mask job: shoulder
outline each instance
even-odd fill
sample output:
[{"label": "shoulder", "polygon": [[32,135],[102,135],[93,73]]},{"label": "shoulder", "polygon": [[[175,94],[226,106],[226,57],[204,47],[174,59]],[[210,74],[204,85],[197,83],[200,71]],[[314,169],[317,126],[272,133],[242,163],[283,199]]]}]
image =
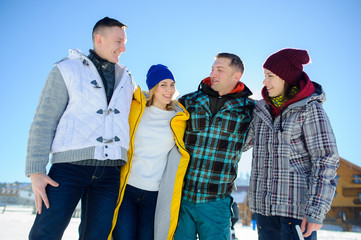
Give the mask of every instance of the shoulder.
[{"label": "shoulder", "polygon": [[196,91],[184,95],[177,100],[182,104],[187,108],[188,108],[190,104],[192,104],[197,101],[200,101],[200,99],[204,99],[204,98],[206,95],[201,91]]},{"label": "shoulder", "polygon": [[249,107],[254,108],[256,106],[257,102],[258,101],[251,98],[247,97],[246,99],[245,97],[245,102],[244,104]]},{"label": "shoulder", "polygon": [[252,99],[248,97],[241,97],[237,98],[233,98],[229,100],[229,102],[232,106],[234,108],[245,109],[250,111],[254,111],[253,110],[256,105],[256,100]]},{"label": "shoulder", "polygon": [[79,64],[79,66],[88,66],[92,63],[90,59],[89,60],[82,51],[78,49],[69,49],[68,54],[68,56],[62,59],[55,63],[55,65],[63,67],[68,66],[76,65]]},{"label": "shoulder", "polygon": [[193,99],[197,98],[200,93],[200,91],[195,91],[184,95],[179,98],[180,102],[181,101],[192,99]]},{"label": "shoulder", "polygon": [[306,113],[307,114],[320,113],[324,113],[324,110],[321,102],[317,101],[311,101],[306,104],[305,104],[304,108],[303,108]]},{"label": "shoulder", "polygon": [[187,111],[183,105],[183,104],[178,101],[173,101],[173,104],[174,110],[176,113],[181,112],[187,113]]}]

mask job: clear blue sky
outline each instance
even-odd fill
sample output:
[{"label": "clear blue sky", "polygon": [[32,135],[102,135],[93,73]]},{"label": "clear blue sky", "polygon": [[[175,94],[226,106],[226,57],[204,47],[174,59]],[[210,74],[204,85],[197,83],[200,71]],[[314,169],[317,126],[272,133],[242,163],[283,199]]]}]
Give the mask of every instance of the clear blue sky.
[{"label": "clear blue sky", "polygon": [[[156,1],[90,1],[65,0],[60,1],[20,0],[16,1],[4,0],[0,2],[1,54],[0,61],[2,91],[0,95],[1,112],[0,125],[0,182],[29,181],[24,174],[24,169],[28,134],[40,93],[46,78],[54,63],[67,56],[69,48],[77,48],[86,53],[92,48],[91,33],[93,25],[100,19],[106,16],[116,18],[129,26],[127,32],[128,38],[127,51],[120,58],[120,62],[130,69],[138,85],[145,89],[145,75],[150,65],[161,63],[167,65],[174,72],[178,91],[182,94],[196,90],[200,81],[209,75],[214,56],[219,52],[230,52],[239,55],[245,63],[245,71],[242,80],[253,91],[255,98],[259,98],[263,79],[262,64],[269,55],[285,47],[308,49],[313,63],[305,66],[305,70],[313,81],[320,83],[326,93],[327,100],[324,105],[332,124],[337,140],[340,156],[360,166],[361,130],[360,97],[361,81],[360,77],[361,37],[361,0],[332,1],[328,0],[280,1],[250,1],[246,0],[202,1]],[[249,165],[246,160],[242,160],[244,165]]]}]

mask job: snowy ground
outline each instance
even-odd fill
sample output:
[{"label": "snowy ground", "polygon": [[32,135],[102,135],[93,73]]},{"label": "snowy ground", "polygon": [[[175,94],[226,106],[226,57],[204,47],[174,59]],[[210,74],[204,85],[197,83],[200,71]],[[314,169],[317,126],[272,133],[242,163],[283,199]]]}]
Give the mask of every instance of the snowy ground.
[{"label": "snowy ground", "polygon": [[[15,206],[7,206],[5,213],[1,214],[2,211],[0,211],[0,240],[23,240],[27,239],[28,233],[32,225],[35,215],[32,214],[32,209],[23,207]],[[361,233],[349,232],[334,231],[328,230],[318,230],[318,240],[361,240]],[[242,226],[241,224],[237,223],[235,228],[237,237],[241,240],[245,239],[250,240],[257,240],[257,232],[252,230],[252,228],[247,226]],[[81,219],[73,217],[63,237],[64,240],[74,240],[78,238],[77,228]],[[337,230],[338,227],[329,226],[325,226],[324,228]],[[359,228],[354,227],[355,231],[361,231]]]}]

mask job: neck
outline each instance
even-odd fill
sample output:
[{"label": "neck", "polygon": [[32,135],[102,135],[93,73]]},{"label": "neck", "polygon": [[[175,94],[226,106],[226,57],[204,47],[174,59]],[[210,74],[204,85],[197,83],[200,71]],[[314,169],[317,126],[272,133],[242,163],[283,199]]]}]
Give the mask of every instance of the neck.
[{"label": "neck", "polygon": [[156,107],[163,110],[167,110],[167,105],[166,104],[156,103],[158,102],[153,102],[152,106]]},{"label": "neck", "polygon": [[102,57],[94,48],[94,50],[90,49],[89,52],[90,52],[89,56],[93,56],[95,59],[101,63],[112,63]]}]

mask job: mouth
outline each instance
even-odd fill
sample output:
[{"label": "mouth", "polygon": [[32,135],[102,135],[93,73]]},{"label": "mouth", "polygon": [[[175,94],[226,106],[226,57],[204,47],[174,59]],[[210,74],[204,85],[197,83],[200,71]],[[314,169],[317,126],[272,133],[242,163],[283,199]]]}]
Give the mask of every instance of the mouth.
[{"label": "mouth", "polygon": [[119,52],[114,52],[115,57],[119,58],[122,53],[122,52],[117,53]]},{"label": "mouth", "polygon": [[220,82],[214,79],[211,79],[211,85],[218,84],[216,83]]}]

